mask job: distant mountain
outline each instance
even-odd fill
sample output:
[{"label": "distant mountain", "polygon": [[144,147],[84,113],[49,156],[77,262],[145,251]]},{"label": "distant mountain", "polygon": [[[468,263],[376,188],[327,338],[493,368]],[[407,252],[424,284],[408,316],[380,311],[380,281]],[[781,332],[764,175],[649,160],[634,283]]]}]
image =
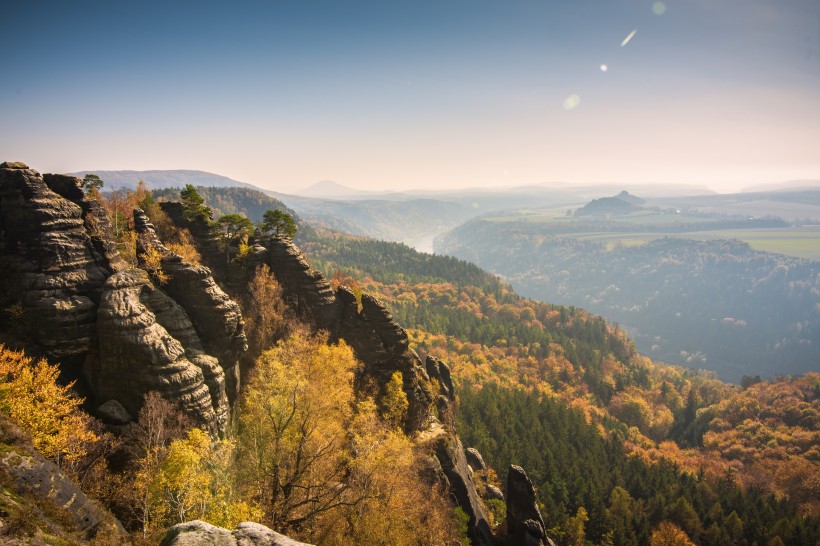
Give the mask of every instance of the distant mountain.
[{"label": "distant mountain", "polygon": [[742,193],[755,192],[768,192],[777,191],[800,190],[810,189],[815,190],[820,189],[820,180],[792,180],[783,182],[771,184],[764,184],[745,187],[741,190]]},{"label": "distant mountain", "polygon": [[374,192],[357,190],[343,185],[331,180],[325,180],[316,183],[306,188],[292,192],[299,196],[320,198],[333,199],[342,199],[358,197],[365,195],[371,197],[375,194],[379,194],[383,192]]},{"label": "distant mountain", "polygon": [[144,171],[124,170],[105,171],[101,170],[87,170],[67,174],[83,177],[87,174],[97,174],[104,182],[104,190],[134,189],[140,180],[144,181],[150,189],[182,188],[187,184],[208,187],[244,187],[262,190],[256,186],[213,173],[196,170],[148,170]]},{"label": "distant mountain", "polygon": [[626,191],[623,191],[616,196],[594,199],[582,207],[576,210],[574,216],[619,216],[626,215],[642,208],[638,206],[646,202],[642,199],[630,194]]}]

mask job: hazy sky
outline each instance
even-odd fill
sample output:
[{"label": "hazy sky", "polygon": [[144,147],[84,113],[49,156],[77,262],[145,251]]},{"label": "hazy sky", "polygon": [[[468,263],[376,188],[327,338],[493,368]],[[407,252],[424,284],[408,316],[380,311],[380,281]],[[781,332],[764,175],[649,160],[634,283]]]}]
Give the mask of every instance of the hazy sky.
[{"label": "hazy sky", "polygon": [[793,179],[820,179],[820,0],[671,0],[663,2],[624,0],[444,0],[192,2],[11,0],[5,4],[0,44],[0,160],[20,160],[45,173],[93,169],[201,169],[277,190],[299,188],[327,178],[358,189],[397,189],[530,184],[554,182],[671,182],[705,184],[719,190]]}]

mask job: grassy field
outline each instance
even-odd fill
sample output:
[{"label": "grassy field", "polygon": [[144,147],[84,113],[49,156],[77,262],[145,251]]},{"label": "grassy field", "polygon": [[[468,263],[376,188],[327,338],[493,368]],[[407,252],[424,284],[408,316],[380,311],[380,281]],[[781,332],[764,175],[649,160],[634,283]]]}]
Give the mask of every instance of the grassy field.
[{"label": "grassy field", "polygon": [[[669,233],[663,231],[663,227],[681,223],[702,223],[714,220],[700,216],[663,213],[647,210],[643,210],[624,216],[609,218],[613,225],[623,224],[623,231],[581,232],[563,235],[576,239],[600,242],[609,250],[622,246],[637,246],[656,239],[668,236],[700,240],[719,239],[736,239],[746,242],[754,249],[814,260],[820,260],[820,224],[783,228],[752,228]],[[586,220],[566,215],[567,208],[539,210],[521,210],[503,215],[490,217],[485,220],[493,222],[512,222],[543,223],[565,226]],[[658,226],[658,231],[634,232],[629,228],[636,225],[651,226]]]},{"label": "grassy field", "polygon": [[707,238],[736,239],[746,242],[754,249],[810,259],[815,260],[820,260],[820,225],[806,225],[808,226],[774,229],[722,230],[687,234],[692,238],[703,239]]}]

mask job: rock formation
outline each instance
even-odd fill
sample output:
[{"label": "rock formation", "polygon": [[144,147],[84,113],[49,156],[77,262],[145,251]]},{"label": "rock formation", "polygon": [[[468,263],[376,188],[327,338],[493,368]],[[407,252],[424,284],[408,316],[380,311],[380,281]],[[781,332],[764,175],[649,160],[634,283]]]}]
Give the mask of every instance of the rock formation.
[{"label": "rock formation", "polygon": [[200,520],[196,520],[179,524],[170,529],[159,546],[311,546],[307,544],[296,541],[278,533],[260,524],[250,522],[240,523],[234,531],[217,527]]},{"label": "rock formation", "polygon": [[406,332],[393,318],[383,303],[369,295],[363,294],[361,298],[361,311],[355,295],[349,289],[342,287],[335,292],[321,273],[312,267],[302,252],[288,237],[273,237],[267,241],[267,254],[261,255],[282,286],[286,299],[298,315],[313,323],[317,329],[327,330],[332,338],[345,340],[351,347],[359,360],[365,364],[364,373],[383,386],[397,370],[402,373],[404,390],[409,402],[408,416],[406,427],[408,431],[419,431],[431,422],[433,395],[428,375],[418,355],[410,349]]},{"label": "rock formation", "polygon": [[5,510],[0,511],[0,528],[5,527],[3,520],[13,515],[9,513],[13,507],[21,512],[16,517],[32,518],[26,524],[38,527],[42,526],[52,533],[55,528],[65,527],[65,523],[51,520],[54,516],[54,510],[43,510],[41,506],[25,507],[28,497],[33,497],[38,503],[54,505],[68,516],[68,527],[81,533],[85,540],[101,534],[121,540],[127,536],[121,524],[109,513],[92,500],[53,463],[36,452],[20,429],[0,413],[0,498],[4,498],[3,491],[7,488],[11,489],[15,498],[4,504]]},{"label": "rock formation", "polygon": [[90,365],[88,373],[93,391],[99,402],[116,399],[132,417],[137,416],[144,395],[151,391],[158,391],[167,399],[178,403],[181,409],[199,424],[214,432],[223,432],[227,423],[228,413],[224,374],[216,359],[203,352],[201,343],[186,313],[176,302],[152,285],[146,272],[139,269],[132,269],[115,274],[106,282],[98,313],[99,357]]},{"label": "rock formation", "polygon": [[153,251],[160,257],[161,267],[167,278],[161,287],[186,311],[203,346],[197,349],[216,357],[224,373],[228,399],[232,405],[237,399],[239,384],[239,361],[241,354],[248,348],[239,306],[217,284],[208,268],[187,263],[178,255],[168,250],[157,237],[153,226],[143,211],[137,208],[134,212],[135,229],[137,233],[137,259],[144,266],[146,255]]},{"label": "rock formation", "polygon": [[0,303],[19,305],[20,312],[15,327],[22,330],[21,334],[50,357],[76,367],[71,376],[79,376],[79,364],[92,346],[95,336],[96,308],[105,280],[124,265],[104,234],[108,224],[97,206],[83,195],[76,178],[73,185],[65,177],[50,175],[44,177],[20,163],[3,163],[0,167]]},{"label": "rock formation", "polygon": [[450,485],[450,491],[458,505],[462,508],[469,518],[468,527],[469,538],[474,546],[489,546],[493,544],[493,537],[490,527],[488,518],[479,499],[465,455],[465,451],[460,441],[457,437],[448,434],[439,437],[436,441],[435,448],[435,454]]},{"label": "rock formation", "polygon": [[520,466],[510,465],[507,483],[507,499],[506,503],[507,509],[506,521],[507,527],[507,545],[512,546],[548,546],[554,544],[547,536],[544,522],[537,504],[533,485],[526,473]]},{"label": "rock formation", "polygon": [[172,402],[180,402],[182,409],[198,423],[214,433],[223,431],[228,421],[228,396],[234,398],[238,387],[238,356],[246,347],[239,307],[219,289],[207,269],[187,264],[163,247],[144,215],[137,217],[142,251],[150,247],[162,253],[162,267],[170,276],[166,287],[157,287],[143,270],[130,268],[118,255],[109,224],[99,202],[83,193],[81,179],[62,175],[42,175],[20,163],[0,164],[0,304],[3,335],[17,334],[13,341],[33,354],[42,354],[59,363],[67,378],[83,379],[91,403],[114,425],[138,414],[144,393],[156,389]]}]

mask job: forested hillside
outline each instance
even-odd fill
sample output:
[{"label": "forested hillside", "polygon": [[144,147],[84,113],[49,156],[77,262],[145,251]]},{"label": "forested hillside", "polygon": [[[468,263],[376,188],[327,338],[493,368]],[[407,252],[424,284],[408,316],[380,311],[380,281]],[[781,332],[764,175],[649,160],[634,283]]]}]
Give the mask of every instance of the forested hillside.
[{"label": "forested hillside", "polygon": [[409,327],[417,349],[449,361],[459,388],[459,429],[469,444],[477,446],[497,470],[512,462],[531,468],[553,535],[574,545],[582,534],[596,542],[619,544],[647,543],[662,521],[671,522],[697,544],[762,543],[811,544],[818,535],[818,460],[815,448],[820,442],[815,421],[820,413],[820,376],[814,373],[799,379],[767,382],[747,377],[744,390],[721,382],[711,374],[655,363],[637,354],[629,340],[602,320],[576,308],[549,305],[520,298],[506,285],[471,264],[450,258],[417,253],[405,246],[323,233],[305,246],[336,283],[349,285],[356,290],[377,291],[390,306],[398,320]]},{"label": "forested hillside", "polygon": [[[440,240],[440,249],[504,275],[520,293],[540,300],[579,306],[624,325],[642,352],[660,360],[717,371],[722,378],[738,383],[743,375],[797,374],[816,369],[820,354],[820,263],[753,250],[740,241],[679,239],[672,235],[692,229],[717,229],[715,222],[687,225],[649,225],[632,222],[569,223],[475,220],[458,228]],[[592,239],[591,233],[623,232],[623,238],[633,237],[631,244],[613,244]],[[644,243],[641,238],[647,231],[658,232],[658,238]]]}]

